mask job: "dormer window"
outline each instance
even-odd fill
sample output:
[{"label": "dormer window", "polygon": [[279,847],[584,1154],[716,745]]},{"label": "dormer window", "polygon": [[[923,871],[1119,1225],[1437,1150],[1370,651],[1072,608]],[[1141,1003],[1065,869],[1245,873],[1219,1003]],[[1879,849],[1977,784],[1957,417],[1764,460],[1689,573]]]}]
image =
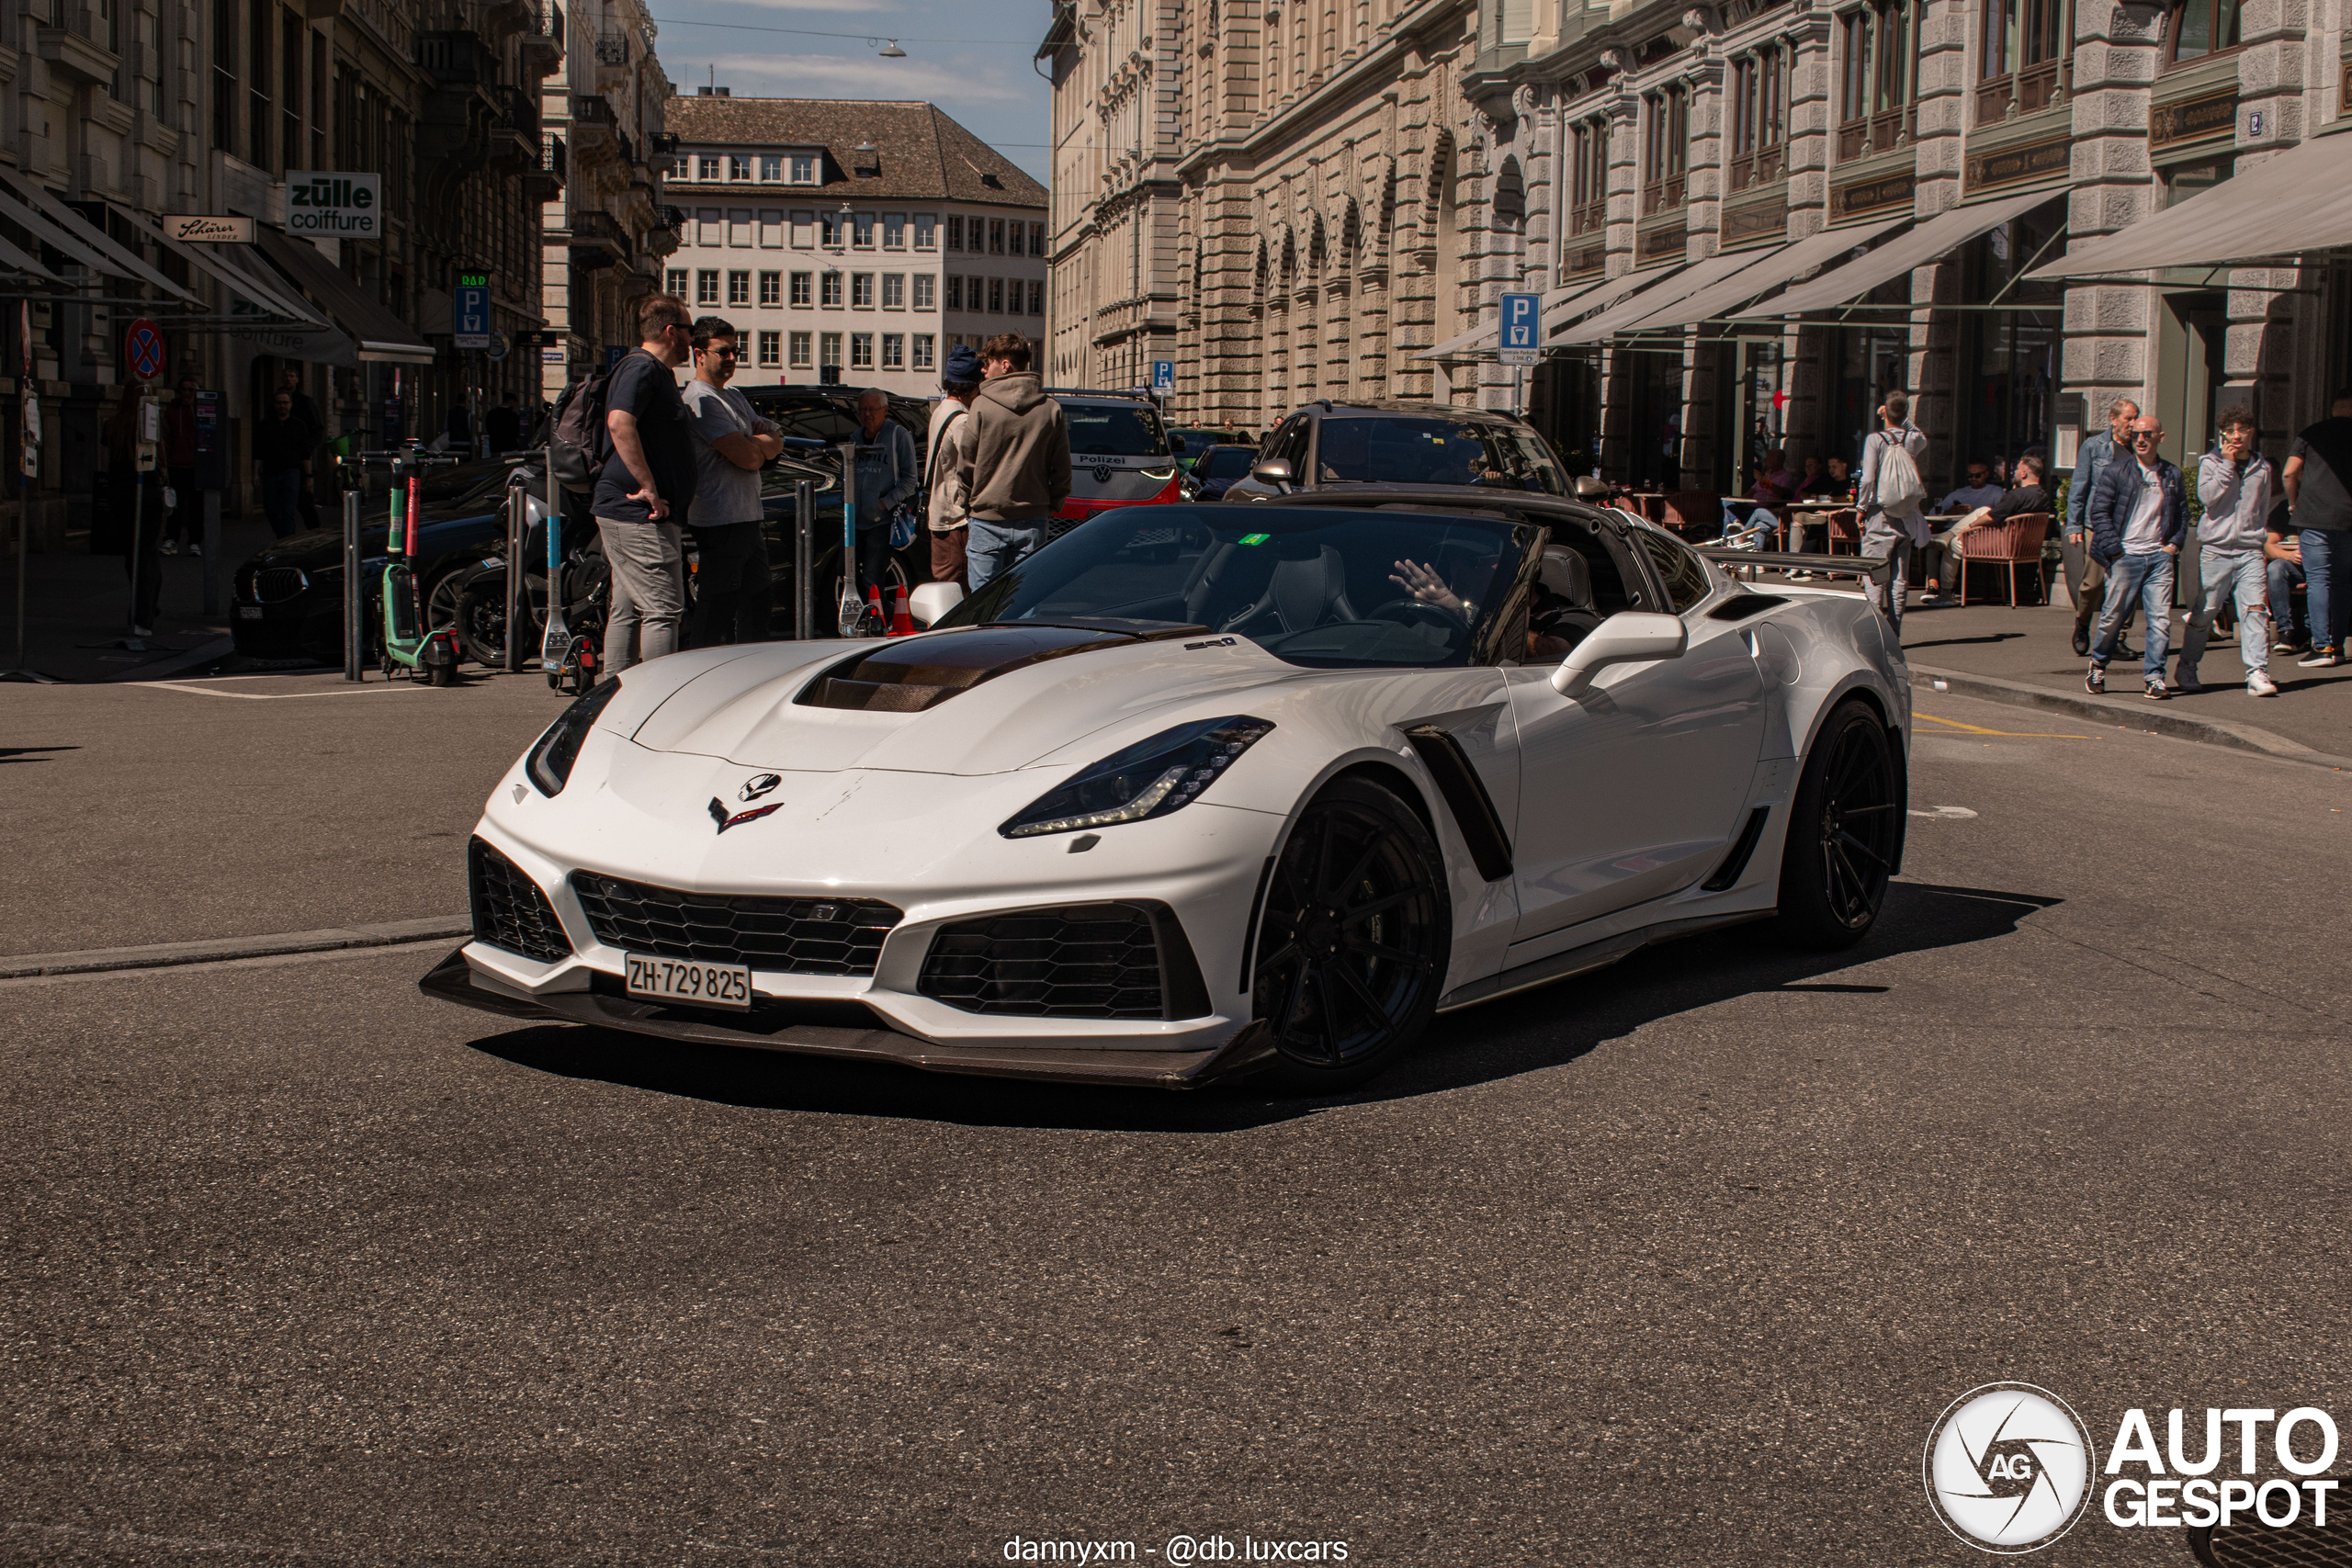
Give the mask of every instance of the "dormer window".
[{"label": "dormer window", "polygon": [[791,182],[797,184],[816,184],[816,159],[809,155],[794,155],[791,159]]}]

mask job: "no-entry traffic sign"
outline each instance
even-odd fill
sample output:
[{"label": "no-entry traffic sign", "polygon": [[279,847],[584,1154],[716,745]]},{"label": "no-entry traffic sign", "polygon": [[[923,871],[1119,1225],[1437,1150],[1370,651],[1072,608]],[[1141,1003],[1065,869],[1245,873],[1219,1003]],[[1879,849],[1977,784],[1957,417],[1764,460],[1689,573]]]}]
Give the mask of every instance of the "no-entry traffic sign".
[{"label": "no-entry traffic sign", "polygon": [[164,337],[158,325],[151,319],[140,318],[130,322],[126,332],[124,343],[125,361],[131,374],[141,382],[152,382],[162,376],[165,367],[166,353]]}]

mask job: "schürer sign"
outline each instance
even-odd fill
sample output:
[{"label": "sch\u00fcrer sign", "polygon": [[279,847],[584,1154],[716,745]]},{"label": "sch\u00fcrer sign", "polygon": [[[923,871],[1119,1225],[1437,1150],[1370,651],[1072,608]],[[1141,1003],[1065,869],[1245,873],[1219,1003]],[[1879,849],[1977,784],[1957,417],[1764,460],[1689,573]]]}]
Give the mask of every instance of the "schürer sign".
[{"label": "sch\u00fcrer sign", "polygon": [[381,175],[369,173],[316,172],[293,171],[287,175],[288,202],[287,227],[290,233],[306,237],[366,239],[380,237]]}]

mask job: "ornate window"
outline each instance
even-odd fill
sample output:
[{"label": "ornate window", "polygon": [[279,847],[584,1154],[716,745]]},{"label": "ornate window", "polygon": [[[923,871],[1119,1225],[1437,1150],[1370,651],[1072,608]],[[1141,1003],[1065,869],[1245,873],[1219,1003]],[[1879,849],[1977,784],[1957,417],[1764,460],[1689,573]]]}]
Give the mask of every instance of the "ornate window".
[{"label": "ornate window", "polygon": [[2064,99],[2072,46],[2072,10],[2069,0],[1983,0],[1983,51],[1974,117],[1976,125],[1993,124],[2014,114],[2030,113]]},{"label": "ornate window", "polygon": [[1734,191],[1779,179],[1785,172],[1788,60],[1778,46],[1768,46],[1733,62],[1730,188]]},{"label": "ornate window", "polygon": [[1645,128],[1642,209],[1645,216],[1681,207],[1685,199],[1689,129],[1689,102],[1687,87],[1676,83],[1644,96]]},{"label": "ornate window", "polygon": [[1570,234],[1600,233],[1606,226],[1609,129],[1606,121],[1598,119],[1579,123],[1572,128],[1570,145]]},{"label": "ornate window", "polygon": [[1894,150],[1913,130],[1910,114],[1917,77],[1917,0],[1878,0],[1840,17],[1841,83],[1838,156],[1843,159]]},{"label": "ornate window", "polygon": [[2242,41],[2241,0],[2186,0],[2173,8],[2167,28],[2167,63],[2181,63],[2240,47]]}]

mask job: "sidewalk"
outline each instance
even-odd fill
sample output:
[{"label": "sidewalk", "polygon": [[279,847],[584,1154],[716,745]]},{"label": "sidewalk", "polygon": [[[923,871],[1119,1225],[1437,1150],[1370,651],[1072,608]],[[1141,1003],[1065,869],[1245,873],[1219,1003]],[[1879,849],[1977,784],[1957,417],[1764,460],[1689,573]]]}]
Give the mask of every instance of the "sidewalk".
[{"label": "sidewalk", "polygon": [[[204,559],[184,554],[164,557],[161,615],[143,651],[127,649],[130,584],[121,557],[89,555],[84,535],[73,535],[68,551],[28,556],[25,669],[67,683],[152,679],[160,674],[252,667],[235,659],[230,638],[228,576],[272,537],[265,519],[224,519],[221,525],[221,611],[211,617],[201,614]],[[0,558],[0,672],[14,667],[17,637],[16,558]]]},{"label": "sidewalk", "polygon": [[[2272,655],[2268,668],[2280,691],[2275,699],[2248,696],[2235,636],[2211,638],[2199,670],[2204,690],[2155,703],[2143,695],[2140,660],[2117,660],[2109,667],[2110,695],[2096,698],[2083,689],[2087,660],[2072,652],[2073,612],[2062,582],[2050,606],[1919,604],[1915,591],[1904,620],[1904,647],[1925,704],[1938,678],[1965,694],[2049,708],[2086,718],[2278,754],[2322,752],[2329,759],[2352,757],[2352,666],[2305,671],[2289,655]],[[2171,624],[2170,649],[2176,657],[2186,636],[2186,612],[2176,610]],[[2135,624],[2125,641],[2136,652],[2143,649],[2142,626]],[[1766,574],[1759,586],[1781,581]],[[2167,664],[2168,682],[2177,662]]]}]

